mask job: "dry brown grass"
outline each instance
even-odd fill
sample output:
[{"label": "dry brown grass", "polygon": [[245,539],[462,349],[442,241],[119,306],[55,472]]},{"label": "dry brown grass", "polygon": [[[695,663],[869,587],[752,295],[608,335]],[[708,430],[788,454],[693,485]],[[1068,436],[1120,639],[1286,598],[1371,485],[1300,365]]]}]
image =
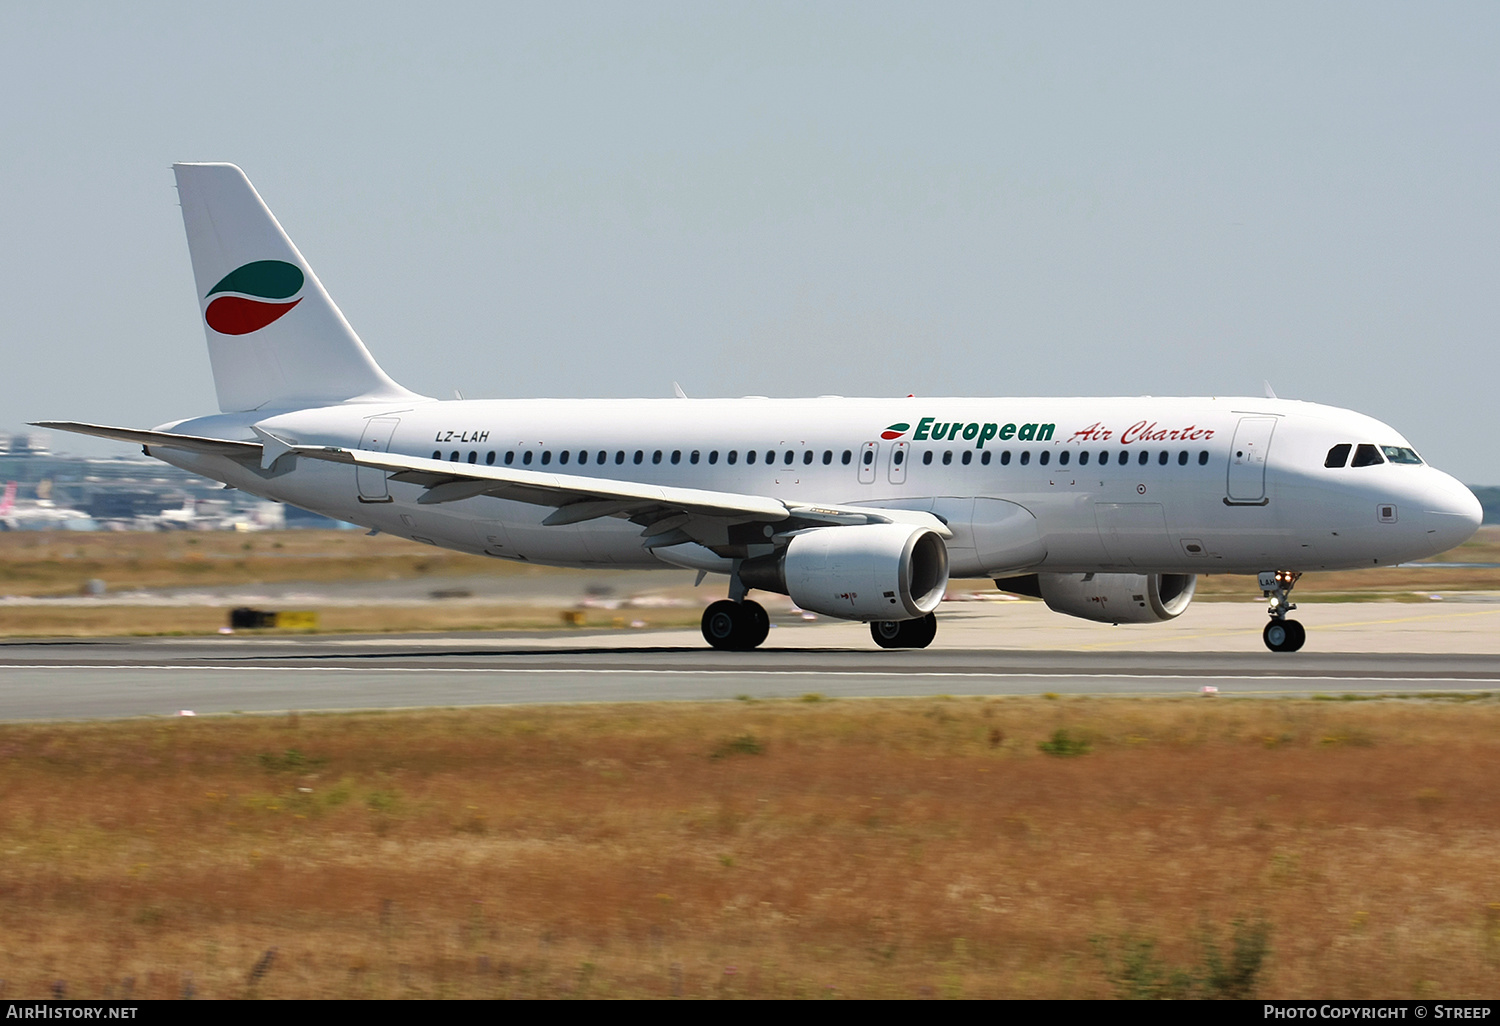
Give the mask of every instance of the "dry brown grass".
[{"label": "dry brown grass", "polygon": [[112,591],[152,588],[214,586],[253,583],[398,580],[432,575],[525,574],[538,572],[532,568],[482,556],[470,556],[385,535],[370,536],[354,531],[297,530],[248,534],[228,532],[172,532],[156,533],[0,532],[0,594],[41,596],[78,594],[90,578],[104,579]]},{"label": "dry brown grass", "polygon": [[[1270,948],[1253,993],[1281,997],[1492,997],[1500,980],[1500,799],[1494,786],[1500,706],[1490,702],[1353,702],[1032,698],[569,707],[0,727],[0,972],[7,997],[44,997],[62,979],[70,996],[141,996],[244,996],[1108,996],[1115,992],[1099,954],[1144,937],[1163,970],[1200,965],[1205,936],[1227,949],[1234,921],[1268,924]],[[1090,752],[1070,759],[1038,750],[1061,729]],[[273,963],[253,985],[251,968],[273,947]]]},{"label": "dry brown grass", "polygon": [[[441,631],[545,630],[571,628],[625,628],[637,623],[647,628],[694,627],[700,623],[700,609],[651,608],[616,611],[576,611],[581,618],[578,624],[565,624],[558,609],[536,606],[433,602],[414,606],[330,606],[318,608],[319,624],[316,631],[278,630],[239,632],[258,634],[352,633],[403,633]],[[229,622],[228,608],[205,606],[158,606],[92,605],[59,607],[13,606],[0,610],[0,637],[104,637],[212,634]]]},{"label": "dry brown grass", "polygon": [[[427,576],[540,576],[584,573],[461,554],[385,535],[370,537],[358,532],[297,530],[246,535],[227,532],[114,533],[38,532],[0,532],[0,594],[40,596],[79,594],[89,579],[102,578],[114,593],[138,588],[201,587],[259,583],[405,580]],[[1500,590],[1500,569],[1430,570],[1385,568],[1336,573],[1308,574],[1298,585],[1299,593],[1371,593],[1443,590]],[[1473,540],[1435,559],[1446,562],[1500,562],[1500,526],[1483,527]],[[1200,578],[1199,595],[1254,596],[1257,591],[1253,578],[1220,575]],[[994,587],[983,580],[964,584],[964,591]]]}]

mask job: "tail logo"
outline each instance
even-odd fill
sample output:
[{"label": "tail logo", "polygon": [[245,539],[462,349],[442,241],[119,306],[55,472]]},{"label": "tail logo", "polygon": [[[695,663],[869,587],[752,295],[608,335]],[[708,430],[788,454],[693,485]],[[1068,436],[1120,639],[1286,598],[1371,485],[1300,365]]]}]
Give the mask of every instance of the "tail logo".
[{"label": "tail logo", "polygon": [[260,330],[279,319],[301,302],[301,298],[293,298],[303,287],[305,276],[300,268],[284,261],[264,260],[245,264],[226,275],[207,294],[206,298],[219,293],[231,293],[212,300],[205,310],[205,321],[215,332],[227,335],[244,335]]}]

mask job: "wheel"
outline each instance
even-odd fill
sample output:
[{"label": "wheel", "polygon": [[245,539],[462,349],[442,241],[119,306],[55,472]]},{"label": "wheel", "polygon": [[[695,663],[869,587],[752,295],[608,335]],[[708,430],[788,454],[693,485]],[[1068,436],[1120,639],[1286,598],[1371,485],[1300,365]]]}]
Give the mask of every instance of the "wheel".
[{"label": "wheel", "polygon": [[937,631],[937,619],[934,613],[930,613],[919,620],[909,621],[913,628],[914,641],[911,647],[918,648],[927,648],[935,638]]},{"label": "wheel", "polygon": [[937,626],[935,614],[927,614],[924,618],[901,621],[871,621],[870,628],[873,640],[882,648],[926,648],[935,637]]},{"label": "wheel", "polygon": [[769,617],[763,606],[754,601],[746,600],[740,603],[740,610],[744,619],[745,635],[743,639],[743,650],[749,650],[756,648],[766,640],[770,627]]},{"label": "wheel", "polygon": [[738,604],[728,600],[721,600],[713,603],[704,612],[701,625],[703,637],[715,649],[727,651],[735,651],[740,649],[744,621]]},{"label": "wheel", "polygon": [[1306,636],[1305,628],[1298,621],[1289,619],[1281,621],[1274,620],[1267,624],[1263,632],[1263,639],[1267,647],[1274,652],[1296,652],[1303,646]]}]

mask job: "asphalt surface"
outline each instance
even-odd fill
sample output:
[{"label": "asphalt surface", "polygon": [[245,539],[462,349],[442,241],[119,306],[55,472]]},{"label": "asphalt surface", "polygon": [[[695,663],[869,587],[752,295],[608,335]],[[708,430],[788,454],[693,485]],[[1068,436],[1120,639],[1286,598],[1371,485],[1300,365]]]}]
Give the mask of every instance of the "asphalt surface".
[{"label": "asphalt surface", "polygon": [[1189,696],[1214,687],[1220,696],[1270,696],[1500,692],[1500,658],[1491,653],[1419,652],[1308,652],[1282,656],[1263,651],[1059,650],[936,645],[923,651],[877,650],[854,629],[773,632],[774,646],[746,654],[709,651],[694,631],[665,631],[622,638],[619,632],[519,636],[490,634],[357,637],[242,637],[20,641],[0,644],[0,720],[87,719],[159,715],[459,706],[792,697],[813,693],[834,697],[1061,694]]}]

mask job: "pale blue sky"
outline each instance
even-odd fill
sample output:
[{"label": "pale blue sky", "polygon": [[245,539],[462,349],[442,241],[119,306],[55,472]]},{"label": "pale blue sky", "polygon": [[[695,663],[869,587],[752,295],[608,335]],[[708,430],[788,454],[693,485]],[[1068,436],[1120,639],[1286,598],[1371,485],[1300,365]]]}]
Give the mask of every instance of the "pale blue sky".
[{"label": "pale blue sky", "polygon": [[[0,428],[48,417],[149,425],[215,408],[169,163],[220,159],[241,164],[388,372],[414,390],[467,397],[668,395],[674,378],[692,394],[1257,394],[1268,377],[1279,394],[1354,408],[1394,423],[1433,462],[1476,484],[1500,483],[1492,425],[1500,311],[1500,7],[1493,3],[701,4],[26,4],[0,3],[0,308],[4,309]],[[117,451],[58,437],[74,451]]]}]

